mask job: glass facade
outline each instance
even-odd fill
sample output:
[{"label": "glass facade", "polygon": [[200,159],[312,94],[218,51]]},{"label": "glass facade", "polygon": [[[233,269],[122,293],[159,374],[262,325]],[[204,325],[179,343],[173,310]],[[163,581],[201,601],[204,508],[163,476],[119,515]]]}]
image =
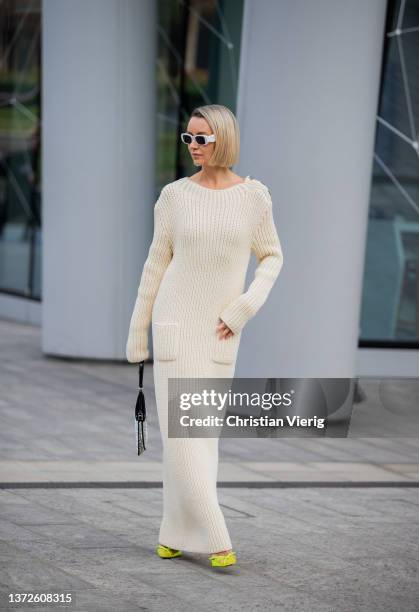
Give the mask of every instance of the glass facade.
[{"label": "glass facade", "polygon": [[4,0],[0,5],[0,291],[39,300],[41,283],[41,166],[40,143],[41,93],[40,69],[41,65],[41,0]]},{"label": "glass facade", "polygon": [[361,315],[361,346],[403,346],[415,348],[419,347],[419,161],[418,157],[419,113],[419,0],[389,0],[388,7],[380,95],[377,119],[375,148],[368,227]]},{"label": "glass facade", "polygon": [[157,149],[157,192],[165,184],[178,178],[193,174],[196,170],[187,152],[187,148],[180,140],[180,132],[185,131],[192,110],[198,105],[218,103],[226,105],[235,113],[236,105],[243,6],[243,0],[201,0],[174,2],[158,0],[157,109],[158,142]]}]

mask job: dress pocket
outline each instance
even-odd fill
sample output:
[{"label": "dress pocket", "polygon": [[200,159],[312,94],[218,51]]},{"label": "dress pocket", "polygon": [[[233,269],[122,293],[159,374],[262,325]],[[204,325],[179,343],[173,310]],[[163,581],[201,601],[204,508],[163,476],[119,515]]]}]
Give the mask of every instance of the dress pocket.
[{"label": "dress pocket", "polygon": [[212,360],[218,363],[225,364],[232,364],[235,360],[237,355],[240,338],[240,334],[234,334],[226,339],[220,340],[217,334],[215,338],[212,355]]},{"label": "dress pocket", "polygon": [[177,322],[152,322],[153,340],[153,355],[156,360],[174,360],[178,357],[179,343],[179,327]]}]

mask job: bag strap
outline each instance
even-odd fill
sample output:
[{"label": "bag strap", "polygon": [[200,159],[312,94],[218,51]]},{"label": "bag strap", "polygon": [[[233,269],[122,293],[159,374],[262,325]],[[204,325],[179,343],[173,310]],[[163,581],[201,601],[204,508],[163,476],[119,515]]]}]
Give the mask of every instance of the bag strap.
[{"label": "bag strap", "polygon": [[139,388],[142,389],[143,387],[143,377],[144,365],[144,361],[140,361],[142,362],[139,362]]}]

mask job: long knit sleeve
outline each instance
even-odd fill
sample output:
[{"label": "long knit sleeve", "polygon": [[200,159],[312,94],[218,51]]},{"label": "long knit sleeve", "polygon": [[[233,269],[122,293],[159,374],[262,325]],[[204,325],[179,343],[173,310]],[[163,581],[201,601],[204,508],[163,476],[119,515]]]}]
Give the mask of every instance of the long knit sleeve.
[{"label": "long knit sleeve", "polygon": [[136,300],[131,318],[126,348],[126,359],[132,364],[149,358],[148,341],[148,330],[151,322],[153,305],[164,273],[173,256],[172,243],[167,225],[165,189],[164,187],[154,207],[154,233],[147,259],[144,265],[139,286]]},{"label": "long knit sleeve", "polygon": [[220,317],[234,333],[240,332],[251,317],[255,315],[266,300],[283,265],[283,254],[273,217],[271,196],[268,189],[263,185],[263,196],[266,203],[266,207],[262,215],[262,219],[258,225],[254,233],[251,248],[257,257],[258,263],[253,280],[246,291],[236,298],[220,313]]}]

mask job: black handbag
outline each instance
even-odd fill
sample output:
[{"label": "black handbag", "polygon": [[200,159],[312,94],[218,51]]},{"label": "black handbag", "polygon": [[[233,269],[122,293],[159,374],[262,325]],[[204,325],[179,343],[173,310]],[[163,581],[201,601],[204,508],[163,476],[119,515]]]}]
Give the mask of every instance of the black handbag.
[{"label": "black handbag", "polygon": [[147,438],[147,429],[146,414],[145,399],[143,391],[143,381],[144,361],[139,362],[139,391],[135,408],[135,425],[137,448],[137,454],[140,455],[146,450]]}]

